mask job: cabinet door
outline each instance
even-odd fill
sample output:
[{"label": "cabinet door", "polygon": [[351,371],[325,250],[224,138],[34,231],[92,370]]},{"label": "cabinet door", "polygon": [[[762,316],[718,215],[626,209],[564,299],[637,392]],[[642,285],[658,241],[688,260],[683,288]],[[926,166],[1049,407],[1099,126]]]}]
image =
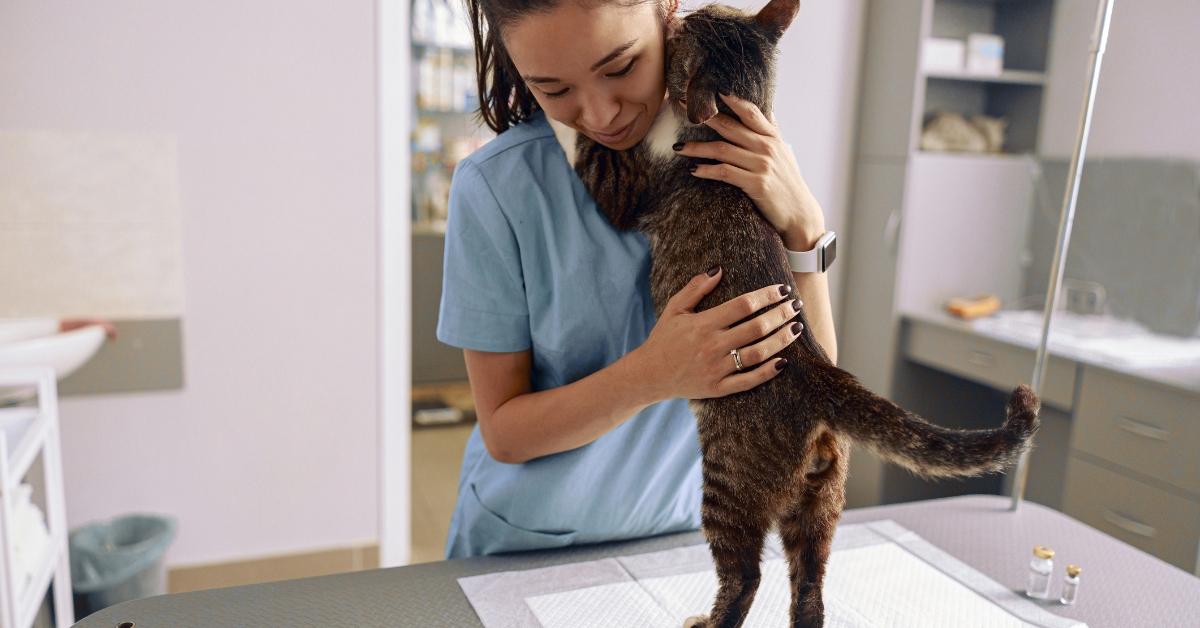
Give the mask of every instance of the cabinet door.
[{"label": "cabinet door", "polygon": [[1071,446],[1117,465],[1165,482],[1200,497],[1200,397],[1162,387],[1095,367],[1084,366],[1078,413]]},{"label": "cabinet door", "polygon": [[1176,494],[1172,494],[1075,456],[1071,456],[1068,465],[1064,505],[1064,512],[1080,521],[1156,556],[1189,572],[1196,570],[1197,547],[1200,536],[1200,504]]},{"label": "cabinet door", "polygon": [[[856,375],[865,386],[884,396],[890,395],[899,324],[894,314],[893,297],[895,278],[895,245],[898,232],[905,173],[905,162],[888,160],[883,162],[860,161],[856,163],[850,225],[843,242],[839,243],[845,276],[842,315],[838,329],[838,362],[840,367]],[[855,470],[847,482],[847,500],[850,507],[877,505],[882,494],[882,463],[876,456],[856,447],[850,463]],[[832,270],[838,272],[836,264]]]},{"label": "cabinet door", "polygon": [[1026,243],[1032,209],[1033,189],[1027,160],[1010,156],[917,153],[910,159],[904,211],[905,217],[898,257],[897,308],[905,312],[940,311],[948,297],[995,293],[1008,308],[1021,295],[1024,269],[1021,262]]},{"label": "cabinet door", "polygon": [[[1036,354],[1034,350],[985,337],[973,332],[911,318],[907,322],[904,352],[908,358],[931,367],[987,385],[1007,393],[1019,384],[1031,382]],[[1074,402],[1077,365],[1069,360],[1052,356],[1048,359],[1046,379],[1040,396],[1044,405],[1051,405],[1069,412]]]},{"label": "cabinet door", "polygon": [[896,275],[896,247],[905,179],[905,162],[874,163],[859,161],[856,166],[851,227],[842,247],[846,261],[844,287],[845,298],[842,325],[839,331],[839,366],[855,374],[869,388],[883,395],[889,395],[892,361],[895,355],[898,323],[894,315],[893,298]]},{"label": "cabinet door", "polygon": [[922,22],[928,0],[874,0],[868,4],[864,40],[870,44],[864,48],[862,91],[860,102],[858,155],[871,160],[882,158],[904,159],[914,147],[920,124],[920,112],[915,104],[924,97],[917,92],[923,88],[923,81],[917,77],[923,32]]}]

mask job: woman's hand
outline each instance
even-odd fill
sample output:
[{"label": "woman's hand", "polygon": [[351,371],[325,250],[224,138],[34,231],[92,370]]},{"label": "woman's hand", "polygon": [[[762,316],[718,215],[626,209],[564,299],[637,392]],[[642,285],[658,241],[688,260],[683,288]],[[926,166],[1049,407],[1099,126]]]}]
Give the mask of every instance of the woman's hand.
[{"label": "woman's hand", "polygon": [[790,145],[784,142],[774,121],[767,118],[755,104],[734,96],[721,94],[722,100],[737,114],[737,118],[720,113],[704,122],[728,141],[686,142],[677,151],[680,155],[715,160],[723,163],[694,165],[694,176],[727,182],[740,188],[755,202],[760,211],[778,231],[787,247],[794,250],[809,250],[825,231],[823,211],[802,177]]},{"label": "woman's hand", "polygon": [[[804,326],[798,322],[787,324],[799,311],[801,303],[791,295],[789,285],[775,284],[741,295],[700,313],[694,311],[695,306],[716,286],[723,274],[718,266],[712,275],[702,274],[696,276],[669,300],[646,341],[634,351],[640,365],[640,378],[648,387],[647,393],[653,402],[673,398],[698,399],[723,396],[752,388],[776,376],[786,365],[786,358],[769,359],[797,339]],[[731,328],[737,322],[770,305],[776,305],[758,316]],[[731,349],[737,349],[743,370],[738,372]]]}]

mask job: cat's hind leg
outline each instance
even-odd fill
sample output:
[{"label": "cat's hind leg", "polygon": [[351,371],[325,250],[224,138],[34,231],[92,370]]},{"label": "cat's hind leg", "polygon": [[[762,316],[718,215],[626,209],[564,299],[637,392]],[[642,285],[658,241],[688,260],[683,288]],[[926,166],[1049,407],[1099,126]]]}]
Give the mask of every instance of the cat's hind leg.
[{"label": "cat's hind leg", "polygon": [[[754,599],[761,579],[760,565],[763,546],[770,523],[766,497],[755,490],[737,490],[725,467],[707,457],[703,464],[704,490],[701,513],[701,524],[712,554],[718,579],[718,591],[710,615],[687,618],[684,628],[736,628],[742,625]],[[730,465],[744,473],[748,469],[740,465]]]},{"label": "cat's hind leg", "polygon": [[794,628],[818,628],[824,625],[823,580],[835,530],[844,505],[844,490],[849,454],[849,446],[827,432],[819,438],[812,449],[813,460],[797,479],[799,498],[779,518],[779,531],[788,562],[791,591],[790,625]]}]

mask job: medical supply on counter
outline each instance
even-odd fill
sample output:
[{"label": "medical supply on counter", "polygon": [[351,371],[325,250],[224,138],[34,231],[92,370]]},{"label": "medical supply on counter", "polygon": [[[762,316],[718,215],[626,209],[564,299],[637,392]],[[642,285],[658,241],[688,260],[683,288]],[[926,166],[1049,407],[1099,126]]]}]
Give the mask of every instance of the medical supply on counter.
[{"label": "medical supply on counter", "polygon": [[966,45],[963,40],[948,38],[928,37],[923,42],[922,48],[921,63],[922,70],[927,73],[949,72],[954,73],[963,72],[966,55]]},{"label": "medical supply on counter", "polygon": [[987,316],[999,310],[1002,304],[997,296],[989,294],[972,297],[955,297],[948,300],[945,305],[945,309],[951,314],[961,319],[968,320]]},{"label": "medical supply on counter", "polygon": [[1062,594],[1060,598],[1060,602],[1065,605],[1071,605],[1075,603],[1079,584],[1079,575],[1082,569],[1076,565],[1068,565],[1066,569],[1066,575],[1064,579],[1064,585]]},{"label": "medical supply on counter", "polygon": [[1027,597],[1039,599],[1048,599],[1050,588],[1054,552],[1051,548],[1043,546],[1036,546],[1033,550],[1033,558],[1030,563],[1030,570],[1026,592]]},{"label": "medical supply on counter", "polygon": [[969,74],[1000,75],[1003,71],[1004,45],[1004,38],[998,35],[983,33],[971,33],[967,38],[967,48],[966,69]]}]

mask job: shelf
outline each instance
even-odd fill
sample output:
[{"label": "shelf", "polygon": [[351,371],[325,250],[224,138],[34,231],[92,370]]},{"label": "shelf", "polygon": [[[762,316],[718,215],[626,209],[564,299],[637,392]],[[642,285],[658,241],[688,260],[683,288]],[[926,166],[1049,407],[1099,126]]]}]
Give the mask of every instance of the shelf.
[{"label": "shelf", "polygon": [[444,235],[446,232],[446,224],[443,220],[439,222],[419,221],[412,223],[411,230],[413,234],[426,235]]},{"label": "shelf", "polygon": [[415,47],[437,49],[446,49],[463,53],[474,53],[474,48],[469,46],[464,46],[452,44],[446,44],[428,41],[420,40],[414,38],[411,43]]},{"label": "shelf", "polygon": [[3,431],[6,444],[6,451],[9,467],[7,471],[10,486],[3,487],[4,492],[11,492],[21,482],[40,450],[48,421],[38,421],[39,415],[37,407],[20,407],[0,410],[0,427]]},{"label": "shelf", "polygon": [[20,625],[31,626],[41,606],[43,600],[50,585],[61,558],[59,554],[63,547],[52,535],[49,539],[46,550],[40,560],[39,569],[23,591],[18,594],[20,600],[18,610]]},{"label": "shelf", "polygon": [[1008,163],[1025,161],[1034,156],[1033,153],[1025,152],[983,153],[978,153],[962,151],[943,151],[915,150],[914,156],[924,157],[925,156],[933,156],[941,158],[956,158],[966,160],[970,160],[985,161],[989,160]]},{"label": "shelf", "polygon": [[926,78],[932,79],[992,83],[1044,86],[1046,79],[1045,73],[1025,70],[1004,70],[1000,75],[989,75],[969,73],[964,71],[933,71],[923,73]]},{"label": "shelf", "polygon": [[431,109],[418,107],[414,110],[417,115],[440,116],[463,115],[471,115],[477,112],[475,110],[457,109]]},{"label": "shelf", "polygon": [[[0,469],[0,489],[10,516],[17,514],[13,497],[36,458],[41,458],[40,470],[44,487],[42,512],[49,538],[27,582],[23,573],[15,573],[16,564],[6,559],[0,574],[0,585],[5,587],[0,614],[21,626],[31,626],[40,610],[47,591],[52,589],[53,615],[56,625],[65,625],[74,619],[70,581],[68,542],[65,519],[58,430],[57,392],[54,371],[50,367],[0,369],[0,380],[6,386],[37,386],[37,406],[0,407],[0,440],[4,441],[0,450],[5,464]],[[0,547],[11,560],[14,529],[11,525],[0,531]],[[53,581],[60,585],[52,587]]]}]

